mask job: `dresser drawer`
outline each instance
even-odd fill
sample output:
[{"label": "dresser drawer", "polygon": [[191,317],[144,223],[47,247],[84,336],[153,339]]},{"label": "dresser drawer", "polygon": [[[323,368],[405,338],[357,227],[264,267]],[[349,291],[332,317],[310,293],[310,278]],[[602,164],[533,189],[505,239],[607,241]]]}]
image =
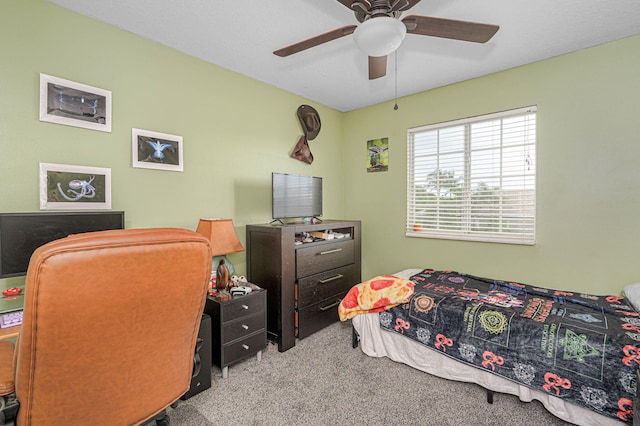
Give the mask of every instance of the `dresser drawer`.
[{"label": "dresser drawer", "polygon": [[231,320],[265,311],[266,305],[264,292],[252,292],[247,295],[235,298],[228,302],[224,302],[225,304],[221,314],[221,318],[223,323]]},{"label": "dresser drawer", "polygon": [[232,364],[242,359],[255,354],[266,347],[267,342],[266,337],[266,330],[263,331],[243,339],[224,346],[223,351],[224,354],[223,361],[224,366]]},{"label": "dresser drawer", "polygon": [[351,287],[359,282],[360,272],[353,264],[312,275],[298,280],[298,307],[302,308],[341,293],[348,291]]},{"label": "dresser drawer", "polygon": [[307,307],[300,309],[298,315],[299,320],[298,329],[298,337],[303,338],[339,320],[338,313],[338,305],[347,292],[344,292]]},{"label": "dresser drawer", "polygon": [[265,316],[264,312],[260,312],[253,315],[242,317],[241,319],[227,322],[223,324],[223,345],[233,341],[247,336],[266,327],[265,320]]},{"label": "dresser drawer", "polygon": [[332,269],[355,263],[355,244],[353,239],[348,240],[340,241],[334,243],[320,244],[308,247],[300,248],[296,250],[296,274],[298,278],[304,277]]}]

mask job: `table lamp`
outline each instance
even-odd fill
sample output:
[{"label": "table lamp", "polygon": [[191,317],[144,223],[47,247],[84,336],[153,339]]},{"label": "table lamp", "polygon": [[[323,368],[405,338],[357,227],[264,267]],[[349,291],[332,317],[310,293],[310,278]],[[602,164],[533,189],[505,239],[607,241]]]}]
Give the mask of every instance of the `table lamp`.
[{"label": "table lamp", "polygon": [[213,257],[212,262],[212,270],[216,270],[216,286],[217,291],[216,299],[223,301],[232,298],[227,289],[231,276],[235,270],[233,266],[226,257],[227,254],[244,251],[244,249],[237,236],[232,219],[200,219],[196,232],[206,237],[211,242],[211,249]]}]

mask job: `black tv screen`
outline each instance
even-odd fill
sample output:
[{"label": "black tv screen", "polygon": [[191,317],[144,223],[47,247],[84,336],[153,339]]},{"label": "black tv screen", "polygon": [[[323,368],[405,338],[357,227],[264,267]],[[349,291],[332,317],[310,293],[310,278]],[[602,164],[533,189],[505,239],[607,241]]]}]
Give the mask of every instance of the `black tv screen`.
[{"label": "black tv screen", "polygon": [[322,216],[322,178],[318,177],[297,175],[278,173],[272,173],[272,213],[273,219],[315,217]]},{"label": "black tv screen", "polygon": [[124,212],[108,211],[110,212],[44,212],[22,213],[0,213],[0,278],[25,275],[32,253],[40,246],[48,242],[73,234],[96,231],[118,229],[124,229]]}]

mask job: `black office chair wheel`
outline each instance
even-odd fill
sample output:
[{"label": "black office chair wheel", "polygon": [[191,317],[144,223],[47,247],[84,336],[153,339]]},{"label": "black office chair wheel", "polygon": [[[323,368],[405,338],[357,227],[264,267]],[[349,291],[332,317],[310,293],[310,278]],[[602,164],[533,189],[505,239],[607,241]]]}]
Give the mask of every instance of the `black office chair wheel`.
[{"label": "black office chair wheel", "polygon": [[155,421],[156,419],[156,425],[159,426],[169,426],[170,424],[170,418],[167,413],[166,410],[163,414],[165,415],[160,415],[156,416]]},{"label": "black office chair wheel", "polygon": [[169,426],[170,424],[170,419],[166,411],[167,410],[165,410],[154,417],[144,422],[141,426],[154,426],[152,425],[161,426]]}]

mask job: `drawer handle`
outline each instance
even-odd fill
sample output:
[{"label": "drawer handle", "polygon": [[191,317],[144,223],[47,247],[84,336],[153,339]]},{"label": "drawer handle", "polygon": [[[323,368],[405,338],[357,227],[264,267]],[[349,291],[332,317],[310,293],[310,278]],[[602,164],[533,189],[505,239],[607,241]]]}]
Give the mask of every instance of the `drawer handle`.
[{"label": "drawer handle", "polygon": [[249,306],[244,304],[242,305],[241,305],[243,309],[248,310],[249,308]]},{"label": "drawer handle", "polygon": [[242,328],[246,330],[250,329],[249,328],[249,326],[245,324],[242,324]]},{"label": "drawer handle", "polygon": [[335,280],[340,279],[344,277],[342,274],[336,274],[338,275],[322,280],[320,280],[319,283],[324,284]]},{"label": "drawer handle", "polygon": [[328,254],[335,253],[339,252],[343,250],[342,248],[336,248],[336,249],[325,251],[319,253],[320,255],[324,255]]},{"label": "drawer handle", "polygon": [[341,303],[341,299],[340,299],[335,302],[334,303],[327,306],[322,307],[318,308],[322,311],[325,311],[334,307],[340,304]]},{"label": "drawer handle", "polygon": [[245,344],[243,344],[242,347],[246,350],[250,349],[249,348],[249,346]]}]

